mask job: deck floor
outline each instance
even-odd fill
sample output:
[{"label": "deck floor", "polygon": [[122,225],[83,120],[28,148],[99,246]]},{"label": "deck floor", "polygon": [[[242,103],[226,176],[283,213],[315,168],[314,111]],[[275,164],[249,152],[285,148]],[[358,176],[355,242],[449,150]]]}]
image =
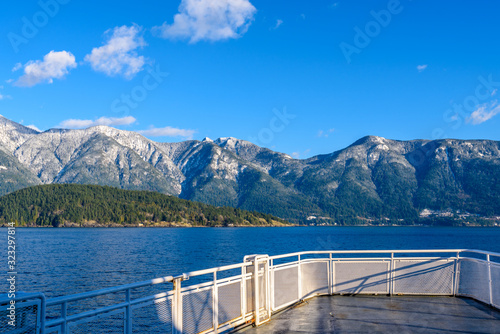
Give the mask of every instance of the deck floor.
[{"label": "deck floor", "polygon": [[449,297],[377,296],[358,295],[358,296],[331,296],[316,297],[276,315],[267,323],[257,328],[248,327],[240,331],[249,334],[286,333],[432,333],[500,333],[500,312],[485,305],[470,299]]}]

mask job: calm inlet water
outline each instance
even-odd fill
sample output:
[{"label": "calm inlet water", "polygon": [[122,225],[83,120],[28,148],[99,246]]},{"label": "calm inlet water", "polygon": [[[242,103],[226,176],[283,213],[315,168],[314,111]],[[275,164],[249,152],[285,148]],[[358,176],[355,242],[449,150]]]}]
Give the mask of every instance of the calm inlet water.
[{"label": "calm inlet water", "polygon": [[[242,262],[244,255],[256,253],[274,255],[299,251],[316,250],[404,249],[474,248],[500,252],[500,228],[435,228],[413,227],[304,227],[298,228],[162,228],[140,229],[136,228],[96,229],[17,229],[18,290],[29,292],[44,292],[49,297],[64,295],[87,291],[164,276],[175,275],[189,271]],[[0,229],[2,249],[6,255],[7,229]],[[3,256],[3,267],[5,273],[7,258]],[[2,282],[4,291],[6,284]]]}]

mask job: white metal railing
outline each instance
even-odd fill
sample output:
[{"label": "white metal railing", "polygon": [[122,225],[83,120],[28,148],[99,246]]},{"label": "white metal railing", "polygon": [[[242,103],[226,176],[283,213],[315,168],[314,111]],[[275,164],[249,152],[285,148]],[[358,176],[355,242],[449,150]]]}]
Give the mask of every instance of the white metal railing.
[{"label": "white metal railing", "polygon": [[[325,251],[301,252],[275,256],[259,255],[245,256],[243,263],[208,269],[95,291],[45,300],[37,294],[40,315],[36,333],[146,333],[150,332],[181,333],[220,333],[248,323],[260,324],[270,320],[272,314],[305,299],[320,295],[349,294],[383,294],[468,296],[500,309],[500,254],[478,250],[448,249],[444,250],[399,250]],[[0,333],[22,333],[19,328],[3,331],[1,326]],[[0,313],[3,304],[0,299]]]}]

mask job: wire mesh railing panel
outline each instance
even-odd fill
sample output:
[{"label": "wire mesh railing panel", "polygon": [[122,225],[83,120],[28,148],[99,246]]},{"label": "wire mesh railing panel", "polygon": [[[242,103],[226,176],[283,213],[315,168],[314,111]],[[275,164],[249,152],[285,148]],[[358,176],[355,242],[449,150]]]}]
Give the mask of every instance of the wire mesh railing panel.
[{"label": "wire mesh railing panel", "polygon": [[284,305],[288,304],[295,301],[299,299],[299,287],[298,274],[299,266],[292,266],[294,267],[287,268],[273,269],[274,281],[274,305],[273,309],[278,309]]},{"label": "wire mesh railing panel", "polygon": [[172,332],[172,302],[171,298],[163,298],[146,303],[137,305],[133,307],[132,333],[164,334],[162,333],[168,334]]},{"label": "wire mesh railing panel", "polygon": [[489,303],[489,286],[488,267],[487,263],[474,260],[461,259],[459,263],[460,272],[458,293],[461,295],[472,297],[486,303]]},{"label": "wire mesh railing panel", "polygon": [[231,283],[218,287],[218,323],[223,324],[241,316],[241,282],[237,282]]},{"label": "wire mesh railing panel", "polygon": [[317,294],[324,294],[328,293],[328,262],[319,262],[301,263],[301,270],[302,292],[302,297],[306,297],[311,296]]},{"label": "wire mesh railing panel", "polygon": [[254,293],[254,281],[252,276],[251,278],[247,278],[245,282],[246,296],[246,312],[249,313],[254,311],[255,309],[255,305],[254,298],[255,300]]},{"label": "wire mesh railing panel", "polygon": [[125,324],[124,320],[125,318],[123,309],[118,312],[113,312],[101,314],[93,317],[85,318],[81,320],[74,322],[68,324],[68,333],[73,334],[123,334]]},{"label": "wire mesh railing panel", "polygon": [[492,287],[491,285],[492,291],[492,303],[495,307],[500,308],[500,265],[493,265],[492,263],[491,268],[491,277]]},{"label": "wire mesh railing panel", "polygon": [[264,307],[266,300],[266,287],[265,283],[266,283],[264,274],[260,274],[258,279],[259,289],[259,307]]},{"label": "wire mesh railing panel", "polygon": [[344,262],[334,262],[333,266],[334,274],[334,283],[333,288],[335,293],[349,294],[364,293],[388,293],[389,285],[389,261],[376,262],[374,261],[349,261]]},{"label": "wire mesh railing panel", "polygon": [[[38,333],[37,329],[37,325],[39,321],[39,317],[38,314],[40,305],[32,302],[26,303],[16,302],[15,309],[13,313],[8,309],[9,304],[0,306],[0,333],[27,333]],[[8,317],[11,313],[14,315],[13,319]]]},{"label": "wire mesh railing panel", "polygon": [[393,279],[394,288],[393,293],[427,295],[425,294],[436,295],[442,294],[449,295],[453,295],[454,260],[394,260],[394,266],[395,266]]},{"label": "wire mesh railing panel", "polygon": [[213,328],[213,296],[212,287],[204,290],[185,293],[182,294],[182,332],[185,334],[194,334]]}]

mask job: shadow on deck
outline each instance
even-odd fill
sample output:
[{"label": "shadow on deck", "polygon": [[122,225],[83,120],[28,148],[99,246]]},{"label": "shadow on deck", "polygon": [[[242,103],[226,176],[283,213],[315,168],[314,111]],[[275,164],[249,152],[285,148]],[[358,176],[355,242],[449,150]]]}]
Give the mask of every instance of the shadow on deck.
[{"label": "shadow on deck", "polygon": [[356,296],[324,296],[314,298],[279,313],[272,317],[271,321],[257,328],[249,327],[242,329],[238,333],[254,334],[275,333],[420,333],[500,333],[500,311],[494,309],[471,299],[450,297],[376,296],[358,295]]}]

